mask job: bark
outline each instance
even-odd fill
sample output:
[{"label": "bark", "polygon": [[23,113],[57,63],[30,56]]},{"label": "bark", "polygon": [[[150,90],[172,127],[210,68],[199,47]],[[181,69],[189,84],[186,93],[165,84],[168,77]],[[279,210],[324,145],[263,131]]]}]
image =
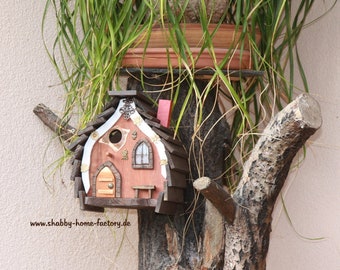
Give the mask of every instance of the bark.
[{"label": "bark", "polygon": [[316,101],[306,94],[300,96],[280,112],[276,116],[268,125],[257,143],[244,167],[244,172],[240,182],[236,190],[233,195],[233,198],[238,207],[235,219],[232,225],[226,224],[225,260],[224,265],[224,269],[232,270],[245,269],[266,269],[266,259],[269,243],[269,237],[271,229],[271,216],[275,202],[287,176],[293,158],[306,141],[321,125],[321,115],[319,107]]},{"label": "bark", "polygon": [[[202,197],[197,195],[192,186],[193,180],[203,175],[208,175],[217,182],[221,183],[225,168],[224,157],[226,150],[223,146],[229,138],[229,127],[224,119],[220,119],[221,115],[217,107],[216,96],[218,92],[212,91],[206,99],[203,114],[204,123],[198,129],[194,125],[196,114],[196,103],[194,99],[191,100],[180,127],[179,136],[189,152],[190,160],[189,160],[191,171],[185,196],[186,200],[186,213],[172,218],[141,210],[139,212],[140,235],[139,244],[139,269],[221,269],[223,264],[224,236],[224,221],[221,215],[208,201],[207,205]],[[145,91],[160,91],[166,82],[166,77],[149,79],[144,78]],[[189,89],[189,84],[182,82],[178,102],[173,111],[172,119],[177,119],[180,109]],[[129,78],[128,89],[142,90],[140,81]],[[202,91],[206,86],[205,82],[197,81],[198,88]],[[163,93],[160,98],[166,98],[167,93]]]},{"label": "bark", "polygon": [[233,199],[227,191],[223,189],[223,187],[214,181],[207,177],[202,177],[198,179],[193,183],[194,188],[200,192],[207,199],[211,202],[214,206],[225,218],[228,223],[232,224],[235,217],[236,205]]},{"label": "bark", "polygon": [[38,104],[33,110],[33,111],[39,118],[42,122],[58,135],[60,136],[62,140],[67,140],[71,138],[75,133],[76,129],[63,121],[56,115],[47,107],[43,104]]}]

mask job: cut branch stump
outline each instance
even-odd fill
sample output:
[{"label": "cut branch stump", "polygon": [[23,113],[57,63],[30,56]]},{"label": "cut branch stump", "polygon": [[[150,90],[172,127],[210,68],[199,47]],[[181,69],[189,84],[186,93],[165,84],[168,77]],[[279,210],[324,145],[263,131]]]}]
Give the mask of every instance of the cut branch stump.
[{"label": "cut branch stump", "polygon": [[215,207],[224,217],[229,224],[232,224],[235,218],[236,206],[232,198],[228,192],[224,190],[222,186],[207,177],[202,177],[198,179],[193,183],[194,188],[198,191],[215,206]]}]

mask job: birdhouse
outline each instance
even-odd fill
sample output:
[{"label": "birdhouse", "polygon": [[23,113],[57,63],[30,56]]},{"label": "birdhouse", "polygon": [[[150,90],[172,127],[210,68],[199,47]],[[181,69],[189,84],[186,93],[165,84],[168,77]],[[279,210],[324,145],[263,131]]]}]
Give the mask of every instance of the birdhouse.
[{"label": "birdhouse", "polygon": [[92,122],[88,124],[86,128],[78,132],[78,139],[71,144],[68,148],[75,153],[72,161],[73,167],[71,179],[75,181],[75,196],[80,199],[80,207],[84,210],[102,211],[106,207],[141,209],[148,208],[154,208],[156,213],[173,214],[183,205],[188,170],[187,154],[180,141],[175,138],[172,130],[161,124],[168,122],[169,117],[162,106],[170,106],[166,103],[159,107],[158,114],[161,120],[157,118],[157,112],[153,109],[152,104],[141,92],[131,90],[129,91],[110,91],[111,100],[105,107],[103,112]]}]

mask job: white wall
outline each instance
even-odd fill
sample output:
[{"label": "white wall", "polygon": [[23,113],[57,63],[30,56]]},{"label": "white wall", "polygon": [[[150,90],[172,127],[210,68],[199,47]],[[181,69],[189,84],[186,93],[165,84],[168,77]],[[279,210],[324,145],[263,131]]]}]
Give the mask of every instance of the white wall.
[{"label": "white wall", "polygon": [[[299,45],[301,59],[305,65],[311,93],[320,102],[323,119],[323,124],[320,130],[309,139],[307,150],[307,157],[300,167],[292,170],[284,188],[283,195],[288,214],[294,226],[289,223],[288,216],[283,210],[281,201],[277,202],[274,214],[273,227],[267,264],[269,270],[284,270],[288,269],[301,270],[318,270],[322,269],[333,270],[340,270],[340,142],[339,138],[340,130],[340,29],[339,23],[340,7],[338,3],[333,11],[319,21],[304,30]],[[309,18],[310,21],[325,11],[324,1],[315,1],[316,4]],[[323,237],[323,240],[316,241],[304,239],[303,237],[312,238]],[[327,6],[333,1],[326,0]],[[298,83],[298,87],[303,87],[302,83]]]},{"label": "white wall", "polygon": [[[42,103],[50,107],[58,113],[62,107],[64,93],[61,87],[49,87],[60,83],[44,49],[40,30],[45,1],[0,1],[0,83],[1,91],[0,122],[1,160],[0,167],[2,192],[0,194],[0,269],[137,269],[137,216],[132,210],[127,218],[132,226],[124,228],[108,227],[30,227],[30,221],[46,221],[64,219],[68,221],[91,221],[96,222],[98,218],[102,220],[121,221],[125,219],[126,211],[110,210],[106,215],[81,211],[77,200],[73,198],[73,183],[68,179],[70,171],[67,167],[61,175],[57,173],[54,179],[50,177],[46,181],[43,179],[44,169],[62,154],[62,149],[50,130],[31,112],[37,104]],[[51,20],[48,27],[52,32],[47,35],[50,39],[53,35],[53,21]]]},{"label": "white wall", "polygon": [[[68,179],[69,167],[53,178],[43,179],[44,169],[62,154],[59,141],[52,139],[53,133],[40,122],[31,110],[39,103],[44,103],[57,112],[62,108],[63,90],[59,86],[49,87],[58,84],[58,79],[44,51],[40,31],[41,19],[44,7],[44,1],[0,1],[0,77],[1,97],[0,116],[1,161],[0,166],[2,191],[0,195],[0,269],[137,269],[137,219],[134,211],[130,211],[127,218],[132,224],[125,229],[114,227],[49,227],[39,228],[30,226],[30,221],[44,221],[64,219],[68,221],[91,221],[96,222],[98,218],[119,221],[125,219],[126,211],[110,210],[106,215],[80,211],[77,200],[73,198],[73,185]],[[307,157],[302,166],[292,172],[284,190],[284,199],[295,229],[304,236],[313,238],[324,237],[322,241],[312,241],[301,238],[293,229],[279,202],[274,213],[273,227],[267,269],[272,270],[301,269],[315,270],[320,269],[340,269],[340,168],[340,144],[337,138],[340,132],[339,113],[337,106],[340,101],[339,53],[340,35],[338,19],[340,12],[339,5],[325,18],[305,30],[300,43],[301,57],[306,66],[306,72],[309,79],[312,93],[321,104],[324,122],[322,128],[309,142]],[[323,12],[323,1],[317,1],[312,18]],[[49,26],[53,32],[53,20]]]}]

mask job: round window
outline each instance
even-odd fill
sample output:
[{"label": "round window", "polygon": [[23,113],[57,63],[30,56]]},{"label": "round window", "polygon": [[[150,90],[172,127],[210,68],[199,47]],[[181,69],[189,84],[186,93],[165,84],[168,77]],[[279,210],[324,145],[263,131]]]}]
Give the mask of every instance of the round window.
[{"label": "round window", "polygon": [[115,129],[111,131],[109,135],[109,141],[114,144],[119,143],[121,141],[122,137],[122,132],[120,130],[116,129]]}]

